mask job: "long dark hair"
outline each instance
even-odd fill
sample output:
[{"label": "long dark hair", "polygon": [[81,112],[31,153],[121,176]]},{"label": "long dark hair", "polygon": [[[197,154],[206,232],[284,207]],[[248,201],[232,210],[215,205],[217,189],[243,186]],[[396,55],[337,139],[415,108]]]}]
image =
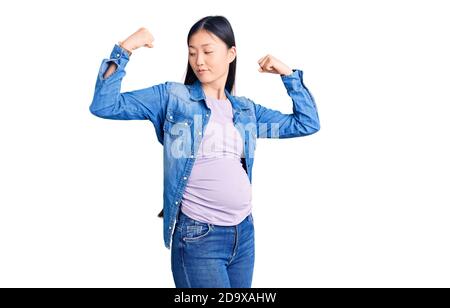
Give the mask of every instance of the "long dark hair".
[{"label": "long dark hair", "polygon": [[[194,35],[197,31],[201,30],[205,30],[212,33],[222,40],[227,46],[229,48],[236,46],[234,33],[231,24],[224,16],[216,15],[214,16],[208,16],[204,17],[196,22],[191,28],[188,34],[187,39],[187,45],[189,45],[189,41],[192,35]],[[226,90],[234,95],[235,89],[236,66],[237,62],[237,55],[234,60],[229,65],[229,69],[227,78],[225,86]],[[186,85],[192,85],[198,79],[188,61],[186,73],[184,83]],[[163,209],[158,215],[158,217],[163,217]]]}]

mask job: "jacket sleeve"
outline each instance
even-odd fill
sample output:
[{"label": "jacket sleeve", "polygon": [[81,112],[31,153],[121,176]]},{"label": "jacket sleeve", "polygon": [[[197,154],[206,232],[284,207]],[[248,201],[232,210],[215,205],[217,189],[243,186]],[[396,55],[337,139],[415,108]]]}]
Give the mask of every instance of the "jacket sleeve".
[{"label": "jacket sleeve", "polygon": [[[141,120],[148,119],[157,127],[159,126],[168,100],[168,90],[169,82],[158,84],[147,88],[121,93],[121,82],[126,73],[125,68],[129,60],[129,56],[126,50],[121,47],[116,43],[109,58],[102,60],[96,81],[94,94],[92,102],[89,108],[90,112],[96,116],[106,119],[125,120]],[[117,67],[113,74],[105,79],[103,76],[109,66],[109,62],[117,63]]]},{"label": "jacket sleeve", "polygon": [[320,127],[318,112],[314,98],[303,83],[303,71],[294,68],[292,74],[288,75],[280,75],[288,94],[291,98],[293,102],[293,114],[284,114],[277,110],[271,109],[255,103],[250,100],[254,104],[257,126],[257,138],[288,138],[299,137],[309,135],[319,131]]}]

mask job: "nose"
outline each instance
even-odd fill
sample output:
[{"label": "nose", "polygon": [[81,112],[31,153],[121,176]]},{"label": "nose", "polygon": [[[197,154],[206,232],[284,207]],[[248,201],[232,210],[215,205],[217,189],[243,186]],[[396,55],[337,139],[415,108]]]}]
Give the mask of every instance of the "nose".
[{"label": "nose", "polygon": [[201,56],[197,56],[196,63],[198,69],[201,65],[205,64],[204,63],[203,58]]}]

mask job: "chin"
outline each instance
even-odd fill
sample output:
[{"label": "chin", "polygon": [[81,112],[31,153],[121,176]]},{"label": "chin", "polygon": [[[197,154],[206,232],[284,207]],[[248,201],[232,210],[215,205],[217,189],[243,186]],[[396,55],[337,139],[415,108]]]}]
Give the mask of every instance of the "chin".
[{"label": "chin", "polygon": [[197,77],[200,81],[205,82],[209,80],[211,78],[207,78],[203,76],[197,76]]}]

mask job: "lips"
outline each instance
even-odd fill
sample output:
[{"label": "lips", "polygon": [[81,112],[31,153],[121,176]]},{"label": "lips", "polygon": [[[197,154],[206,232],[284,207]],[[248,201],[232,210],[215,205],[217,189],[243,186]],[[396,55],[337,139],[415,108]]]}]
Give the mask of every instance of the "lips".
[{"label": "lips", "polygon": [[202,72],[206,72],[208,70],[197,70],[197,72],[201,73]]}]

